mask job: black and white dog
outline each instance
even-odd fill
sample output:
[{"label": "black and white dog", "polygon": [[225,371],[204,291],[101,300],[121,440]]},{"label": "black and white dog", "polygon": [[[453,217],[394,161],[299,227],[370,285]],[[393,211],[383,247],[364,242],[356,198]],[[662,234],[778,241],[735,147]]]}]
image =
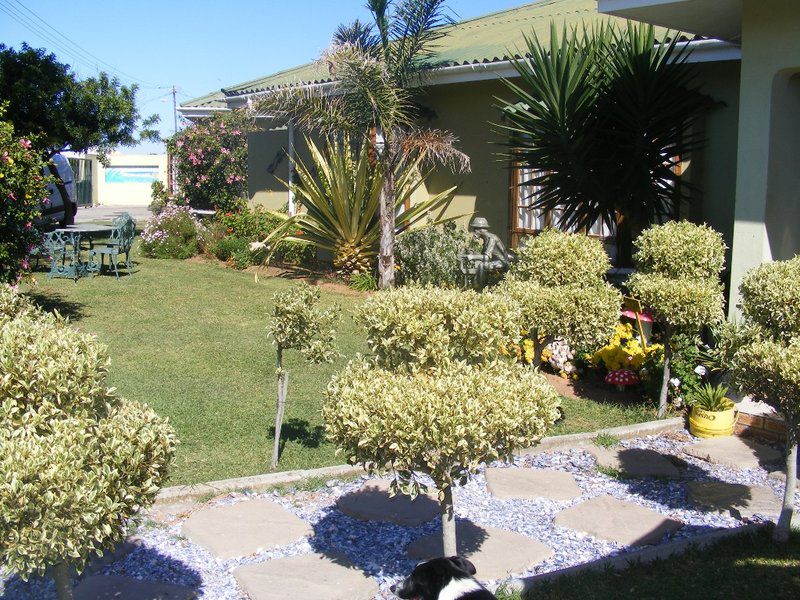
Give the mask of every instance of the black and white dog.
[{"label": "black and white dog", "polygon": [[419,564],[408,577],[398,584],[391,587],[391,591],[401,599],[412,600],[497,600],[495,596],[475,580],[473,576],[476,572],[474,565],[469,561],[458,556],[437,558]]}]

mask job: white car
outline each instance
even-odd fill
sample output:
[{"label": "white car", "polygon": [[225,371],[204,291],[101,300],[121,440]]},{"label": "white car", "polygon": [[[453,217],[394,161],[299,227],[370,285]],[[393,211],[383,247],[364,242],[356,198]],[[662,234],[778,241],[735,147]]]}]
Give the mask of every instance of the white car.
[{"label": "white car", "polygon": [[63,183],[63,187],[52,183],[48,184],[49,197],[47,202],[43,203],[41,210],[40,226],[55,223],[64,226],[73,224],[75,215],[77,211],[76,190],[73,171],[67,158],[60,154],[55,154],[51,160],[51,166],[45,167],[45,175],[58,175]]}]

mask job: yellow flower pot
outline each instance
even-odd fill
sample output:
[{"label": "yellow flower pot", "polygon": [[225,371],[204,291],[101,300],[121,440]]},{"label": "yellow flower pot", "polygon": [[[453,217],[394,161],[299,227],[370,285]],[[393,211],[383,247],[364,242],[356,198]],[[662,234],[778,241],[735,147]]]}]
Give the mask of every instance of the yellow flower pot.
[{"label": "yellow flower pot", "polygon": [[689,429],[692,434],[698,437],[705,438],[709,438],[729,436],[733,434],[738,413],[735,409],[732,401],[728,400],[730,408],[720,411],[709,411],[696,406],[692,407],[689,419]]}]

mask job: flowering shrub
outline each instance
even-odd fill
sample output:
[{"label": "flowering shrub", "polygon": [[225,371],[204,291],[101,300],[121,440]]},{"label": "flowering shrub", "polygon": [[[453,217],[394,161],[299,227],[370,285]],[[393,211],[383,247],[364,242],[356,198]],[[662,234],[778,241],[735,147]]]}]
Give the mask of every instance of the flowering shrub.
[{"label": "flowering shrub", "polygon": [[634,335],[634,330],[630,323],[617,323],[614,334],[609,342],[591,355],[590,361],[593,366],[603,368],[610,372],[615,370],[626,369],[636,371],[643,379],[642,369],[648,368],[644,375],[649,374],[651,368],[661,361],[663,353],[663,346],[659,344],[650,344],[644,349],[638,336]]},{"label": "flowering shrub", "polygon": [[[44,165],[41,159],[31,148],[31,142],[24,138],[15,137],[13,126],[8,121],[0,121],[0,282],[16,283],[30,268],[29,257],[39,239],[39,234],[34,225],[35,219],[39,216],[41,203],[47,201],[48,196],[43,170]],[[0,118],[3,114],[3,110],[0,106]]]},{"label": "flowering shrub", "polygon": [[222,211],[235,211],[245,204],[248,192],[247,183],[247,133],[252,127],[252,120],[242,111],[231,111],[201,120],[188,126],[167,141],[168,150],[174,162],[176,173],[176,181],[179,187],[178,195],[181,202],[196,208],[215,209]]},{"label": "flowering shrub", "polygon": [[163,211],[148,220],[141,235],[143,252],[148,256],[156,258],[169,258],[184,259],[195,255],[200,251],[200,247],[206,228],[193,216],[189,207],[170,204],[165,207]]}]

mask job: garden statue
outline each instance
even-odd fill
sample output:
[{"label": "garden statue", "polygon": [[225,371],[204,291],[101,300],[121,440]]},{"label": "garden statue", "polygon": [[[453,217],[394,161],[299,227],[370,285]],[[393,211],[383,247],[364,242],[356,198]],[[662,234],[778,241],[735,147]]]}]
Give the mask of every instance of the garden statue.
[{"label": "garden statue", "polygon": [[482,217],[474,217],[469,226],[475,239],[483,242],[482,254],[471,254],[466,252],[460,256],[460,269],[464,276],[464,283],[465,287],[470,285],[478,289],[484,287],[487,282],[487,275],[493,272],[498,273],[508,271],[510,259],[509,254],[500,238],[495,234],[490,232],[488,221]]}]

